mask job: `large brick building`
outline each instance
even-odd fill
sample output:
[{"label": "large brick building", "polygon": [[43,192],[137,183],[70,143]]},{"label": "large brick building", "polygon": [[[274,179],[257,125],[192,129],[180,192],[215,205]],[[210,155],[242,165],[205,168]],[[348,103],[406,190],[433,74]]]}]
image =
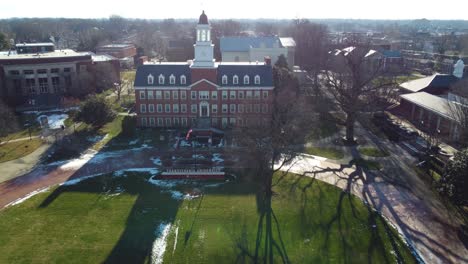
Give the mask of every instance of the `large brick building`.
[{"label": "large brick building", "polygon": [[144,64],[137,69],[135,82],[136,104],[138,120],[138,125],[144,127],[180,127],[203,126],[224,128],[230,126],[247,125],[253,122],[265,122],[270,115],[273,98],[273,82],[271,61],[267,58],[264,62],[249,63],[215,62],[213,55],[214,46],[211,41],[211,30],[207,16],[203,13],[196,28],[196,42],[194,46],[195,56],[194,60],[186,62]]},{"label": "large brick building", "polygon": [[0,52],[0,98],[18,111],[27,110],[38,110],[62,107],[66,105],[66,98],[82,96],[95,91],[96,82],[95,81],[96,77],[101,79],[104,78],[101,73],[97,77],[100,68],[114,72],[112,81],[117,82],[120,80],[120,68],[116,59],[111,57],[97,56],[89,52],[77,52],[68,49],[64,50],[56,50],[53,43],[22,43],[16,45],[16,50]]}]

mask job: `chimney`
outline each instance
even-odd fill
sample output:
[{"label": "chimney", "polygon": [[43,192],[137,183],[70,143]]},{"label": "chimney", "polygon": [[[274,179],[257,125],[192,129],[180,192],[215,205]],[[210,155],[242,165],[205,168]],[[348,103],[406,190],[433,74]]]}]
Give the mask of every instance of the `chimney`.
[{"label": "chimney", "polygon": [[265,56],[264,59],[266,65],[271,65],[271,58],[269,56]]}]

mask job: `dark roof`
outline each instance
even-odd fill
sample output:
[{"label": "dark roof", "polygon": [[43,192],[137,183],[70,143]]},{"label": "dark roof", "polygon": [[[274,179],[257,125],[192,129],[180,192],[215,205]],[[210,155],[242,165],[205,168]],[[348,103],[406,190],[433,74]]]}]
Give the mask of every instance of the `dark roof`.
[{"label": "dark roof", "polygon": [[[220,86],[256,86],[273,86],[273,78],[272,67],[268,65],[224,65],[222,64],[218,66],[218,72],[217,81]],[[248,85],[243,84],[243,78],[245,75],[249,76],[250,80]],[[254,78],[256,75],[260,75],[260,84],[254,84]],[[233,76],[236,75],[239,77],[239,84],[233,84]],[[225,74],[228,78],[228,83],[224,85],[222,83],[222,78]]]},{"label": "dark roof", "polygon": [[208,21],[208,19],[204,11],[203,11],[199,18],[199,20],[198,24],[209,24]]},{"label": "dark roof", "polygon": [[[170,86],[169,81],[169,77],[172,73],[176,77],[174,86],[188,86],[191,82],[191,73],[189,65],[188,63],[172,64],[163,63],[161,64],[148,64],[142,65],[137,68],[134,86],[138,87],[151,86]],[[149,74],[153,75],[154,79],[154,83],[152,85],[148,84],[147,78]],[[159,85],[158,78],[161,73],[165,78],[165,84]],[[180,76],[186,75],[186,85],[180,85]]]},{"label": "dark roof", "polygon": [[434,74],[434,75],[406,82],[401,84],[400,87],[412,92],[419,92],[425,89],[430,87],[433,88],[448,88],[459,79],[452,75],[438,74]]},{"label": "dark roof", "polygon": [[267,37],[222,37],[220,40],[220,50],[223,52],[248,51],[251,48],[267,48],[282,47],[281,43],[279,38],[275,36],[271,36]]},{"label": "dark roof", "polygon": [[450,101],[445,98],[440,97],[424,92],[418,92],[416,93],[407,94],[403,95],[400,95],[401,98],[407,101],[417,105],[430,111],[449,119],[453,119],[453,113],[449,110],[456,106]]}]

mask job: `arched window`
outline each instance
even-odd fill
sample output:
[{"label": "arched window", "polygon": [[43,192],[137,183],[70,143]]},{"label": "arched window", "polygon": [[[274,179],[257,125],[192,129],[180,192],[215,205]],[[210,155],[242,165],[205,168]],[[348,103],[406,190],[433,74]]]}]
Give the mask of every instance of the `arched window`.
[{"label": "arched window", "polygon": [[227,75],[223,75],[222,78],[222,84],[225,85],[228,83],[228,79]]},{"label": "arched window", "polygon": [[255,84],[258,84],[256,85],[260,84],[260,76],[258,75],[256,75],[254,79]]},{"label": "arched window", "polygon": [[180,84],[186,84],[186,77],[187,76],[184,75],[180,76]]},{"label": "arched window", "polygon": [[238,76],[236,75],[234,75],[233,78],[233,84],[238,84],[239,80]]},{"label": "arched window", "polygon": [[153,84],[154,82],[154,76],[150,74],[147,76],[147,80],[148,84]]},{"label": "arched window", "polygon": [[206,30],[202,30],[201,33],[201,41],[206,41]]},{"label": "arched window", "polygon": [[169,78],[170,84],[175,84],[175,77],[172,73]]},{"label": "arched window", "polygon": [[245,75],[243,79],[243,83],[245,84],[249,84],[250,79],[248,75]]},{"label": "arched window", "polygon": [[159,84],[164,84],[165,80],[165,78],[161,73],[161,76],[160,74],[158,78]]}]

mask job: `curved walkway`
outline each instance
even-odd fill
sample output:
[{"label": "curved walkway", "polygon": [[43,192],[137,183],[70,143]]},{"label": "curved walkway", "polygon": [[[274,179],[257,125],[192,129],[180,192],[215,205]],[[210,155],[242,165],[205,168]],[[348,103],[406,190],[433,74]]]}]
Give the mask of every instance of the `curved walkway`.
[{"label": "curved walkway", "polygon": [[460,224],[450,216],[449,212],[438,203],[433,201],[419,198],[410,190],[404,187],[387,183],[380,177],[362,170],[353,166],[341,165],[315,158],[308,155],[298,157],[285,166],[281,170],[295,173],[323,181],[336,186],[348,193],[352,193],[377,210],[394,225],[418,254],[423,262],[428,263],[468,263],[468,250],[458,237],[460,228]]}]

